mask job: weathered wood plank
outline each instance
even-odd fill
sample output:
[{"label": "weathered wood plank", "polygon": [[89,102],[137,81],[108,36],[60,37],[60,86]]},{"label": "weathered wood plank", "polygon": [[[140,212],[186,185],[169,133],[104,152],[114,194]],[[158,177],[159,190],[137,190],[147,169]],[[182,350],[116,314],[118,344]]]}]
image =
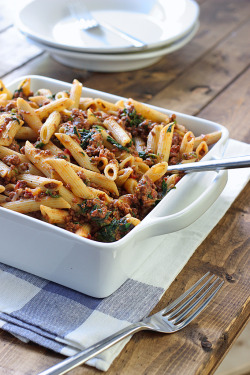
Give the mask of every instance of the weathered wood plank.
[{"label": "weathered wood plank", "polygon": [[0,68],[0,77],[4,75],[21,66],[22,64],[27,63],[27,61],[41,54],[43,52],[39,48],[27,42],[20,32],[14,27],[11,27],[4,31],[5,32],[0,33],[0,37],[1,55],[2,56]]},{"label": "weathered wood plank", "polygon": [[250,56],[250,40],[245,36],[250,34],[250,22],[248,22],[232,33],[215,48],[178,77],[175,81],[157,94],[153,99],[149,101],[152,104],[158,105],[169,108],[174,111],[183,112],[189,114],[195,114],[204,106],[208,103],[243,71],[249,66]]},{"label": "weathered wood plank", "polygon": [[249,124],[250,114],[250,87],[248,83],[250,82],[250,68],[244,73],[214,100],[198,113],[198,116],[220,123],[228,128],[231,138],[250,143],[250,128]]},{"label": "weathered wood plank", "polygon": [[238,1],[230,0],[226,1],[222,0],[210,0],[201,4],[200,9],[200,28],[194,39],[187,45],[180,50],[173,53],[162,58],[162,60],[153,66],[134,72],[126,72],[118,74],[111,74],[99,73],[89,76],[85,83],[89,87],[127,97],[133,95],[135,99],[147,102],[183,72],[192,65],[208,51],[216,46],[219,42],[243,23],[249,19],[250,15],[250,2],[243,0]]},{"label": "weathered wood plank", "polygon": [[[226,36],[237,28],[250,17],[250,2],[247,0],[240,0],[236,2],[233,0],[211,0],[201,3],[201,13],[200,17],[201,25],[196,37],[186,46],[180,50],[170,55],[165,56],[160,62],[148,68],[132,72],[127,72],[115,74],[99,73],[93,73],[82,70],[73,69],[63,66],[47,56],[47,54],[34,60],[21,67],[19,71],[6,75],[6,79],[9,81],[21,75],[30,74],[39,74],[71,82],[75,78],[79,79],[88,87],[127,97],[133,96],[135,99],[147,102],[155,96],[159,91],[164,89],[167,85],[204,55],[207,51],[211,49]],[[228,17],[230,17],[230,21],[228,23]]]}]

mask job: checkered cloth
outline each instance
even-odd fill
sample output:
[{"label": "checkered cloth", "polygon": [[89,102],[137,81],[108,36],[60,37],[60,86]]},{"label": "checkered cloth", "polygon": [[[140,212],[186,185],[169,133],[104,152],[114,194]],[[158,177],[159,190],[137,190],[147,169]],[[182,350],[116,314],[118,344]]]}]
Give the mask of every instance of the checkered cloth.
[{"label": "checkered cloth", "polygon": [[[148,315],[199,245],[223,216],[250,178],[250,168],[229,171],[229,181],[223,192],[216,202],[203,216],[190,226],[178,232],[158,237],[158,247],[134,275],[123,284],[117,291],[107,298],[101,299],[93,298],[46,280],[0,263],[0,327],[24,341],[32,341],[69,357],[132,323],[137,321]],[[102,370],[106,371],[129,339],[129,337],[103,353],[88,361],[88,364]],[[250,154],[250,146],[240,142],[230,140],[224,157]],[[169,259],[173,260],[170,264]]]}]

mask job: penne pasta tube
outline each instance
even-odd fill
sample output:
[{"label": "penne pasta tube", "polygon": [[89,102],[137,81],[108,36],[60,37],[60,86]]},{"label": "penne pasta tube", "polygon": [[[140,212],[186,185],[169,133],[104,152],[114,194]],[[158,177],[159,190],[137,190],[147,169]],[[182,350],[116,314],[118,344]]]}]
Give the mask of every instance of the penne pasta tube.
[{"label": "penne pasta tube", "polygon": [[38,135],[41,128],[43,124],[42,123],[39,117],[36,113],[34,109],[29,105],[29,103],[22,98],[18,97],[20,98],[17,98],[17,107],[22,117],[29,127]]},{"label": "penne pasta tube", "polygon": [[134,194],[136,190],[136,188],[138,184],[136,179],[132,178],[128,178],[123,185],[123,186],[128,193],[130,194]]},{"label": "penne pasta tube", "polygon": [[[6,146],[10,146],[14,139],[18,131],[22,126],[24,122],[23,123],[22,119],[12,115],[8,114],[4,114],[0,115],[0,126],[4,124],[6,124],[4,129],[0,134],[0,145]],[[6,123],[7,120],[7,125]]]},{"label": "penne pasta tube", "polygon": [[86,178],[89,179],[90,183],[93,183],[102,188],[109,191],[109,192],[113,193],[118,196],[119,196],[119,193],[116,185],[114,181],[107,179],[106,176],[103,175],[99,173],[94,172],[78,166],[74,164],[70,163],[71,167],[77,172],[83,173]]},{"label": "penne pasta tube", "polygon": [[[28,158],[26,156],[11,149],[3,146],[0,146],[0,159],[2,159],[7,156],[11,156],[14,155],[18,156],[21,162],[22,163],[27,164],[28,169],[24,171],[26,172],[24,173],[29,173],[37,175],[43,175],[34,165],[30,163]],[[20,166],[21,168],[21,165]]]},{"label": "penne pasta tube", "polygon": [[62,158],[68,161],[70,161],[70,156],[67,154],[63,152],[63,150],[58,147],[53,143],[50,140],[44,147],[43,145],[43,150],[45,150],[50,151],[52,155],[55,155],[55,157]]},{"label": "penne pasta tube", "polygon": [[193,151],[194,143],[194,136],[192,132],[190,131],[188,131],[184,136],[181,143],[180,148],[180,156],[181,156],[185,153],[189,153]]},{"label": "penne pasta tube", "polygon": [[57,111],[55,111],[51,113],[42,126],[40,130],[40,138],[42,143],[47,144],[52,136],[56,131],[60,123],[61,117],[59,112]]},{"label": "penne pasta tube", "polygon": [[115,120],[112,116],[111,116],[104,120],[103,124],[110,132],[116,141],[123,146],[130,144],[131,140],[129,136],[126,132]]},{"label": "penne pasta tube", "polygon": [[175,124],[173,121],[172,123],[165,125],[162,129],[160,133],[157,150],[158,161],[163,161],[167,162],[169,159],[170,151],[172,142],[173,134]]},{"label": "penne pasta tube", "polygon": [[145,173],[149,170],[149,166],[144,162],[143,162],[141,158],[135,158],[134,167],[136,171],[136,172],[144,174]]},{"label": "penne pasta tube", "polygon": [[208,146],[213,144],[217,142],[221,137],[221,131],[215,131],[217,132],[209,133],[204,135],[198,136],[200,137],[195,137],[194,145],[194,149],[196,149],[201,142],[204,141],[206,142]]},{"label": "penne pasta tube", "polygon": [[144,141],[139,137],[134,137],[134,140],[135,148],[137,152],[144,151],[146,147],[146,145]]},{"label": "penne pasta tube", "polygon": [[82,237],[87,238],[89,237],[91,231],[91,227],[90,224],[82,224],[80,228],[76,230],[75,234],[76,234]]},{"label": "penne pasta tube", "polygon": [[206,142],[204,141],[202,141],[198,146],[196,149],[196,153],[198,160],[202,159],[206,154],[208,151],[208,146]]},{"label": "penne pasta tube", "polygon": [[65,183],[65,184],[70,186],[70,190],[78,197],[86,199],[90,199],[94,198],[93,194],[92,193],[82,180],[73,169],[70,164],[66,161],[62,159],[47,159],[46,161],[49,165],[53,167]]},{"label": "penne pasta tube", "polygon": [[31,79],[30,78],[26,78],[19,84],[18,89],[18,91],[21,92],[27,97],[31,94],[30,83],[31,83]]},{"label": "penne pasta tube", "polygon": [[99,157],[98,160],[97,164],[97,168],[102,171],[102,169],[103,171],[108,163],[108,159],[105,157]]},{"label": "penne pasta tube", "polygon": [[110,164],[107,164],[104,170],[104,175],[110,180],[115,181],[117,177],[118,171],[118,167],[117,165],[113,163],[108,163]]},{"label": "penne pasta tube", "polygon": [[47,206],[41,205],[40,204],[40,209],[41,213],[45,220],[52,224],[64,224],[66,219],[69,215],[69,212],[61,209],[53,208]]},{"label": "penne pasta tube", "polygon": [[133,171],[134,170],[130,167],[126,168],[125,168],[118,171],[118,174],[116,179],[115,182],[118,187],[122,186],[132,173]]},{"label": "penne pasta tube", "polygon": [[169,116],[160,112],[159,111],[149,107],[149,106],[130,98],[126,103],[128,105],[132,105],[135,109],[137,113],[141,115],[141,116],[154,122],[158,122],[160,123],[162,122],[169,123]]},{"label": "penne pasta tube", "polygon": [[40,209],[40,205],[43,205],[48,206],[54,208],[70,208],[70,206],[68,202],[67,202],[62,198],[61,197],[57,198],[48,197],[44,197],[37,201],[33,199],[22,199],[11,202],[2,203],[1,206],[8,209],[18,212],[23,213],[27,213],[37,211],[41,210]]},{"label": "penne pasta tube", "polygon": [[119,165],[119,169],[123,169],[126,168],[131,167],[133,166],[135,161],[135,157],[129,154],[128,155],[130,156],[128,156],[124,159],[122,161]]},{"label": "penne pasta tube", "polygon": [[95,165],[91,163],[90,159],[87,154],[76,141],[73,140],[73,138],[66,134],[62,133],[55,133],[55,135],[65,148],[69,150],[73,157],[77,162],[79,165],[87,169],[89,169],[95,172],[100,173],[98,169]]},{"label": "penne pasta tube", "polygon": [[6,99],[12,99],[12,93],[5,87],[4,83],[0,80],[0,93],[2,94],[6,94]]},{"label": "penne pasta tube", "polygon": [[89,109],[90,107],[95,110],[96,108],[96,104],[94,99],[92,98],[81,97],[79,103],[79,107],[80,109],[85,110]]},{"label": "penne pasta tube", "polygon": [[95,198],[98,198],[105,201],[109,203],[113,201],[113,198],[111,197],[107,194],[101,190],[95,188],[89,187],[90,190],[93,194]]},{"label": "penne pasta tube", "polygon": [[52,97],[52,93],[51,90],[44,88],[40,88],[36,93],[36,95],[48,97]]},{"label": "penne pasta tube", "polygon": [[47,177],[50,178],[51,176],[52,169],[50,165],[46,163],[46,159],[50,157],[49,156],[44,154],[44,152],[40,150],[35,148],[29,141],[26,141],[25,146],[25,155],[35,166],[38,169]]},{"label": "penne pasta tube", "polygon": [[55,96],[56,101],[58,99],[65,98],[69,98],[69,93],[65,91],[59,91],[61,92],[57,92]]},{"label": "penne pasta tube", "polygon": [[2,185],[0,185],[0,193],[4,192],[5,191],[5,187]]},{"label": "penne pasta tube", "polygon": [[51,101],[48,97],[40,95],[36,95],[38,96],[33,96],[29,97],[29,101],[32,102],[29,104],[34,103],[38,106],[37,108],[41,107],[42,106],[47,104]]},{"label": "penne pasta tube", "polygon": [[33,187],[31,188],[40,187],[46,189],[58,190],[61,185],[62,187],[62,182],[57,180],[29,174],[20,174],[17,176],[18,180],[21,180],[27,182],[28,186]]},{"label": "penne pasta tube", "polygon": [[48,104],[39,108],[40,109],[35,110],[36,115],[42,120],[43,119],[48,117],[52,112],[57,111],[59,112],[65,109],[71,108],[74,103],[70,98],[63,98],[56,100],[52,101]]},{"label": "penne pasta tube", "polygon": [[73,102],[72,106],[69,108],[79,108],[80,99],[82,92],[82,84],[76,79],[74,79],[73,82],[70,92],[70,98]]},{"label": "penne pasta tube", "polygon": [[167,186],[167,190],[172,189],[176,184],[179,180],[180,178],[178,174],[173,174],[167,178],[166,182]]},{"label": "penne pasta tube", "polygon": [[79,211],[79,204],[83,203],[82,202],[82,199],[78,197],[77,197],[68,189],[64,186],[63,185],[59,187],[59,193],[65,201],[67,201],[70,205],[73,210],[78,211]]},{"label": "penne pasta tube", "polygon": [[159,141],[160,133],[163,127],[163,125],[155,125],[153,129],[150,132],[148,136],[147,143],[147,151],[151,153],[157,154],[157,150]]},{"label": "penne pasta tube", "polygon": [[130,223],[135,226],[137,225],[141,222],[140,220],[136,218],[131,216],[131,214],[128,214],[125,216],[128,223]]},{"label": "penne pasta tube", "polygon": [[6,164],[1,161],[0,162],[0,177],[4,178],[5,177],[9,174],[10,174],[11,169]]},{"label": "penne pasta tube", "polygon": [[97,109],[98,110],[104,111],[106,113],[112,112],[116,112],[120,109],[119,108],[116,104],[98,98],[93,101],[96,103]]},{"label": "penne pasta tube", "polygon": [[37,139],[37,135],[35,131],[29,127],[27,126],[22,126],[18,131],[15,137],[16,139],[23,140],[28,140],[32,142],[36,141]]},{"label": "penne pasta tube", "polygon": [[[95,125],[102,124],[101,119],[94,114],[92,109],[90,107],[87,111],[87,119],[89,124],[91,125]],[[107,135],[108,137],[108,134]]]},{"label": "penne pasta tube", "polygon": [[168,164],[167,162],[163,162],[156,164],[151,167],[145,174],[143,177],[146,176],[153,182],[154,182],[161,178],[167,172]]}]

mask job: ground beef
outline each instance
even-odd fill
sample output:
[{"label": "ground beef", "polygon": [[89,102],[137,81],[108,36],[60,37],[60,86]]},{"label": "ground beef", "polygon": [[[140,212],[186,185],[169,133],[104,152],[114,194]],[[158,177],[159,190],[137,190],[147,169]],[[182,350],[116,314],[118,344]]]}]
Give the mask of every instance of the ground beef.
[{"label": "ground beef", "polygon": [[12,150],[18,152],[20,152],[20,147],[18,143],[14,140],[12,144],[9,146],[8,147]]},{"label": "ground beef", "polygon": [[102,135],[98,132],[92,132],[92,134],[87,147],[85,150],[89,157],[98,156],[99,156],[100,152],[103,152],[104,148]]},{"label": "ground beef", "polygon": [[18,155],[11,155],[4,157],[2,160],[3,162],[9,166],[13,165],[15,166],[19,165],[21,161]]},{"label": "ground beef", "polygon": [[140,203],[140,212],[141,217],[144,217],[150,210],[155,204],[155,202],[157,199],[158,195],[155,184],[146,176],[144,176],[144,178],[140,180],[136,188],[135,194]]}]

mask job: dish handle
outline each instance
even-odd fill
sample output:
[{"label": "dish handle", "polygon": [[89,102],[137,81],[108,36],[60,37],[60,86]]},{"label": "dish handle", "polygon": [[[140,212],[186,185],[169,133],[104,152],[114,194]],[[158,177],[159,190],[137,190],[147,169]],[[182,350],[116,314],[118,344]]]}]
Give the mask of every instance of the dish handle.
[{"label": "dish handle", "polygon": [[212,182],[196,200],[182,210],[176,213],[167,216],[159,217],[154,217],[150,218],[150,221],[143,223],[137,227],[138,230],[136,234],[137,240],[141,235],[143,239],[150,237],[157,236],[177,231],[182,229],[188,226],[197,220],[202,214],[206,212],[219,196],[223,190],[227,182],[228,176],[228,170],[220,170]]}]

